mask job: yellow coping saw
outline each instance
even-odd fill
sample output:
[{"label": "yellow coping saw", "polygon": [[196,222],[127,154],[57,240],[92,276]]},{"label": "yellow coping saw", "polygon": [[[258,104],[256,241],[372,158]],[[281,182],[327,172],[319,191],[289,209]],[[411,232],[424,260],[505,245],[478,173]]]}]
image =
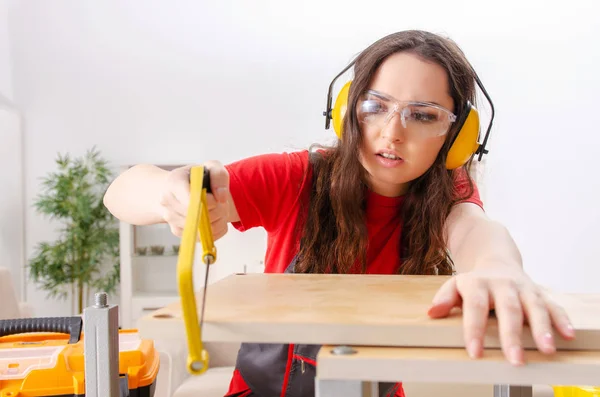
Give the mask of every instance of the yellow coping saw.
[{"label": "yellow coping saw", "polygon": [[[202,342],[202,326],[204,322],[204,314],[206,303],[206,294],[208,283],[209,268],[217,259],[208,211],[206,197],[207,193],[211,193],[209,171],[204,166],[193,166],[190,170],[190,201],[182,235],[178,259],[177,271],[179,291],[188,347],[187,371],[193,375],[203,374],[208,368],[209,355]],[[195,246],[199,235],[202,246],[202,259],[206,266],[201,315],[199,324],[193,281],[193,270]]]}]

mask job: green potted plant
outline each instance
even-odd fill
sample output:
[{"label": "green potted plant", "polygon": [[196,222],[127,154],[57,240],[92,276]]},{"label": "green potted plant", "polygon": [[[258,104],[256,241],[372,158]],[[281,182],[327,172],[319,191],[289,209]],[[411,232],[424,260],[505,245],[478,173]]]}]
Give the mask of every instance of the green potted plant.
[{"label": "green potted plant", "polygon": [[77,314],[82,314],[84,306],[84,296],[88,300],[89,294],[102,291],[110,294],[115,291],[119,281],[120,272],[119,251],[119,232],[116,220],[103,204],[104,193],[112,177],[106,162],[95,147],[79,158],[59,154],[56,160],[57,171],[48,173],[43,179],[41,191],[33,202],[37,212],[60,224],[57,239],[52,242],[43,241],[37,244],[34,255],[29,261],[29,276],[53,297],[65,299],[70,293],[76,303]]},{"label": "green potted plant", "polygon": [[152,255],[163,255],[164,251],[164,246],[158,245],[151,245],[150,248]]}]

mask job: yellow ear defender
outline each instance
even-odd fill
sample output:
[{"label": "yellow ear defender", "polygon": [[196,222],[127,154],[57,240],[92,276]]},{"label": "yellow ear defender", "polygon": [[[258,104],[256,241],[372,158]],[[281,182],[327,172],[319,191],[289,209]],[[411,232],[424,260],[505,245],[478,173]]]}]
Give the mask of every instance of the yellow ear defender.
[{"label": "yellow ear defender", "polygon": [[468,101],[462,110],[460,118],[456,121],[459,129],[448,151],[446,158],[446,169],[453,169],[463,166],[473,155],[478,152],[480,146],[478,142],[480,128],[479,113]]},{"label": "yellow ear defender", "polygon": [[[483,143],[478,142],[480,130],[480,122],[478,110],[468,102],[464,105],[456,122],[458,128],[458,132],[455,136],[446,157],[446,169],[455,169],[461,167],[475,154],[479,154],[479,160],[489,151],[485,149],[494,117],[494,106],[482,83],[475,73],[476,82],[484,94],[491,106],[491,118]],[[331,121],[333,123],[334,131],[340,140],[342,137],[343,122],[347,108],[350,89],[352,82],[351,80],[344,84],[336,98],[333,108],[331,106],[332,90],[334,82],[354,64],[352,62],[334,78],[329,87],[327,102],[327,109],[323,114],[326,118],[326,123],[325,128],[329,129]]]},{"label": "yellow ear defender", "polygon": [[342,125],[344,116],[346,112],[351,81],[348,81],[342,88],[339,93],[337,97],[333,108],[331,112],[331,119],[333,123],[334,131],[340,140],[342,136]]}]

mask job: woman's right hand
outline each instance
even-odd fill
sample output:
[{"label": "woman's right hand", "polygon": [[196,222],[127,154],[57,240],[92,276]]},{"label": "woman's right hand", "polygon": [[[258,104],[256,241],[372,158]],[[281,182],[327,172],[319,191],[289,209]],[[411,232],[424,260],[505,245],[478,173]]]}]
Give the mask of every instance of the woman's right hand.
[{"label": "woman's right hand", "polygon": [[[174,235],[181,237],[183,230],[190,200],[190,170],[192,165],[177,168],[169,172],[165,179],[160,198],[160,213],[164,221],[169,224],[171,230]],[[210,170],[210,181],[212,193],[207,193],[207,204],[214,240],[216,241],[227,233],[232,210],[235,211],[229,191],[229,175],[225,167],[217,161],[209,161],[203,165]]]}]

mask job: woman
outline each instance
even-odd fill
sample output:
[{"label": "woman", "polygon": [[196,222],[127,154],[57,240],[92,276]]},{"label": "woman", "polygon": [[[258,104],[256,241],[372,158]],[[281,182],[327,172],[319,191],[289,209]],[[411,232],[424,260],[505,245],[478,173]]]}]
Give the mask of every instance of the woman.
[{"label": "woman", "polygon": [[[448,167],[448,156],[468,109],[467,103],[475,103],[476,76],[462,52],[451,40],[424,31],[404,31],[382,38],[363,51],[356,60],[340,140],[333,146],[310,151],[255,156],[224,166],[214,160],[204,163],[211,171],[210,215],[215,239],[224,236],[230,223],[240,231],[261,226],[269,233],[265,264],[267,272],[406,274],[454,274],[438,292],[429,311],[431,317],[445,317],[453,307],[459,305],[463,308],[465,347],[474,359],[482,354],[482,339],[490,309],[494,309],[498,318],[502,348],[507,360],[516,365],[524,363],[521,337],[523,321],[527,319],[539,350],[547,354],[555,351],[553,326],[563,338],[574,338],[573,330],[563,310],[546,299],[541,291],[523,271],[520,253],[505,227],[486,216],[476,187],[469,176],[470,160],[458,168]],[[189,190],[188,166],[169,172],[148,165],[137,165],[117,178],[106,192],[105,204],[116,217],[133,224],[168,223],[175,234],[180,236],[187,210]],[[314,372],[305,370],[319,346],[244,344],[241,350],[228,395],[313,396]],[[397,384],[389,395],[404,395]]]}]

